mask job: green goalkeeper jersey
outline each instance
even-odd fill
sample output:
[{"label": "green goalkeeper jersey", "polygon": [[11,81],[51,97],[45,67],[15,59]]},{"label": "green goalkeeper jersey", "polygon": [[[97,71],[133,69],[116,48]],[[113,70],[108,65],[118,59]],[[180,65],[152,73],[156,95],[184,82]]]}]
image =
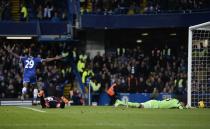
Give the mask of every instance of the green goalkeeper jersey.
[{"label": "green goalkeeper jersey", "polygon": [[180,103],[177,99],[168,99],[160,101],[156,100],[152,100],[142,103],[141,103],[144,107],[145,108],[163,108],[167,109],[174,108],[178,108],[183,109],[183,108]]}]

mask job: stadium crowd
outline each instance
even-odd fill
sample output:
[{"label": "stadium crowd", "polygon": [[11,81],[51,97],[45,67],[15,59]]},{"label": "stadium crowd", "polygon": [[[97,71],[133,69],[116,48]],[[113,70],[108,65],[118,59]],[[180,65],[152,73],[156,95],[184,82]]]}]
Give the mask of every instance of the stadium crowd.
[{"label": "stadium crowd", "polygon": [[0,21],[5,20],[10,20],[10,11],[11,7],[10,9],[10,4],[8,0],[1,0],[0,3]]},{"label": "stadium crowd", "polygon": [[[76,4],[73,7],[72,11],[77,11],[79,7],[77,2],[80,2],[80,10],[81,14],[100,14],[104,15],[121,14],[126,14],[130,15],[139,14],[145,14],[168,13],[173,12],[184,13],[190,13],[193,11],[204,11],[209,10],[210,4],[209,0],[201,0],[197,1],[189,0],[175,0],[171,1],[157,0],[141,0],[143,1],[135,0],[84,0],[76,1],[76,0],[72,3]],[[40,20],[57,22],[60,21],[66,21],[68,16],[68,1],[66,0],[21,0],[19,6],[20,20],[24,21],[33,20]],[[11,1],[7,0],[1,0],[0,5],[0,20],[12,20],[11,11],[13,7]]]},{"label": "stadium crowd", "polygon": [[205,9],[209,9],[210,5],[208,0],[201,0],[197,1],[189,0],[174,0],[170,1],[166,0],[167,1],[161,0],[113,0],[80,0],[81,6],[81,13],[84,14],[89,14],[87,13],[94,14],[106,14],[104,15],[113,14],[126,14],[130,15],[137,14],[144,14],[151,13],[151,14],[164,12],[168,13],[173,11],[176,12],[180,11],[184,13],[185,12],[190,12],[193,10]]},{"label": "stadium crowd", "polygon": [[53,21],[51,22],[66,21],[67,19],[67,0],[58,0],[60,1],[54,0],[20,0],[20,1],[19,5],[16,5],[9,0],[1,0],[0,3],[0,21],[3,20],[12,20],[12,11],[14,7],[15,6],[19,6],[19,13],[20,19],[18,20],[24,21],[28,21],[28,20],[32,21],[34,20]]},{"label": "stadium crowd", "polygon": [[[95,56],[93,60],[87,61],[87,70],[94,71],[94,77],[92,77],[95,82],[101,84],[99,90],[93,92],[101,92],[108,89],[113,83],[117,82],[118,84],[116,91],[122,93],[153,93],[151,97],[156,97],[160,92],[165,93],[173,93],[183,95],[186,91],[187,69],[187,62],[185,58],[187,55],[185,48],[182,46],[178,49],[172,49],[167,47],[163,48],[156,48],[152,50],[150,54],[146,54],[140,47],[130,49],[124,48],[119,48],[113,51],[107,51],[103,56],[99,53]],[[92,76],[87,74],[85,77]]]},{"label": "stadium crowd", "polygon": [[58,1],[56,0],[48,0],[42,1],[44,0],[34,0],[33,7],[32,5],[33,10],[32,13],[33,13],[32,15],[36,18],[40,20],[50,20],[55,22],[62,21],[68,20],[67,19],[67,1],[65,0]]},{"label": "stadium crowd", "polygon": [[[93,93],[99,94],[107,90],[113,83],[117,82],[118,84],[116,91],[122,93],[152,93],[154,99],[160,93],[168,93],[183,94],[186,92],[187,68],[187,62],[185,57],[187,56],[186,49],[182,45],[179,49],[166,47],[162,48],[155,48],[148,53],[143,51],[142,47],[130,48],[125,48],[109,49],[101,56],[99,52],[92,60],[87,55],[86,58],[81,58],[83,54],[76,49],[71,50],[68,45],[66,51],[70,53],[77,64],[83,62],[84,64],[79,72],[81,73],[82,82],[87,86],[87,82],[91,85]],[[77,98],[78,101],[81,97],[80,91],[74,86],[75,76],[73,73],[69,63],[64,61],[56,61],[49,63],[40,65],[37,70],[37,83],[40,88],[45,88],[49,95],[61,96],[63,93],[63,89],[65,85],[70,84],[73,86],[71,94],[71,98]],[[16,59],[5,51],[1,49],[0,54],[0,62],[2,62],[0,65],[0,98],[21,98],[22,78],[22,66],[18,59]],[[38,56],[43,58],[50,57],[61,54],[62,50],[65,46],[61,45],[36,44],[36,48],[33,43],[31,45],[33,52]],[[24,55],[27,45],[17,44],[14,51],[20,55]]]}]

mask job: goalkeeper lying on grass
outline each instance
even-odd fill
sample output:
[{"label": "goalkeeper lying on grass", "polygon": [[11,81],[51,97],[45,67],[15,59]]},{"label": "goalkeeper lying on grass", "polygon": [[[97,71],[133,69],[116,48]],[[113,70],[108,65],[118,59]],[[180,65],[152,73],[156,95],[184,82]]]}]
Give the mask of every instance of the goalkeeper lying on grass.
[{"label": "goalkeeper lying on grass", "polygon": [[118,100],[117,99],[114,105],[116,107],[121,106],[125,106],[137,108],[150,108],[154,109],[158,108],[163,109],[169,109],[174,108],[183,109],[185,107],[183,102],[178,101],[180,100],[174,99],[166,99],[161,101],[157,100],[150,100],[143,103],[142,103],[126,102]]},{"label": "goalkeeper lying on grass", "polygon": [[55,97],[53,96],[45,97],[44,91],[42,89],[38,95],[40,98],[40,103],[43,109],[44,108],[64,108],[66,103],[67,105],[69,101],[63,96],[61,97]]}]

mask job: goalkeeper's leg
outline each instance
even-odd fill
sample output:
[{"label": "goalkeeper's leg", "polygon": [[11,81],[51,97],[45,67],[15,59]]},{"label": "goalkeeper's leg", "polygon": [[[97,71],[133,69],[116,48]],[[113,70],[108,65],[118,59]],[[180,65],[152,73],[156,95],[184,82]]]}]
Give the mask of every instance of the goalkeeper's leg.
[{"label": "goalkeeper's leg", "polygon": [[42,108],[46,108],[44,97],[45,96],[44,91],[45,90],[41,90],[38,94],[38,95],[40,98],[40,103],[42,107]]},{"label": "goalkeeper's leg", "polygon": [[128,107],[139,108],[141,107],[141,104],[140,103],[128,102],[127,101],[127,105]]},{"label": "goalkeeper's leg", "polygon": [[43,96],[41,96],[40,99],[40,103],[42,107],[42,108],[46,108],[45,101]]},{"label": "goalkeeper's leg", "polygon": [[136,108],[140,108],[141,106],[141,104],[140,103],[128,102],[123,101],[119,100],[116,101],[114,106],[116,107],[121,105],[124,106],[132,107]]}]

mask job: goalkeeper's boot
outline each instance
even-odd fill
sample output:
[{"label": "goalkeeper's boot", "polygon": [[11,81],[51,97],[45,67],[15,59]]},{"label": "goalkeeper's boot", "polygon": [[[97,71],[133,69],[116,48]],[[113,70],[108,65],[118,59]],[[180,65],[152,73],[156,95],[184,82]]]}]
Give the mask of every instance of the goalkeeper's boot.
[{"label": "goalkeeper's boot", "polygon": [[114,105],[114,107],[119,107],[117,106],[123,105],[123,102],[117,99]]}]

